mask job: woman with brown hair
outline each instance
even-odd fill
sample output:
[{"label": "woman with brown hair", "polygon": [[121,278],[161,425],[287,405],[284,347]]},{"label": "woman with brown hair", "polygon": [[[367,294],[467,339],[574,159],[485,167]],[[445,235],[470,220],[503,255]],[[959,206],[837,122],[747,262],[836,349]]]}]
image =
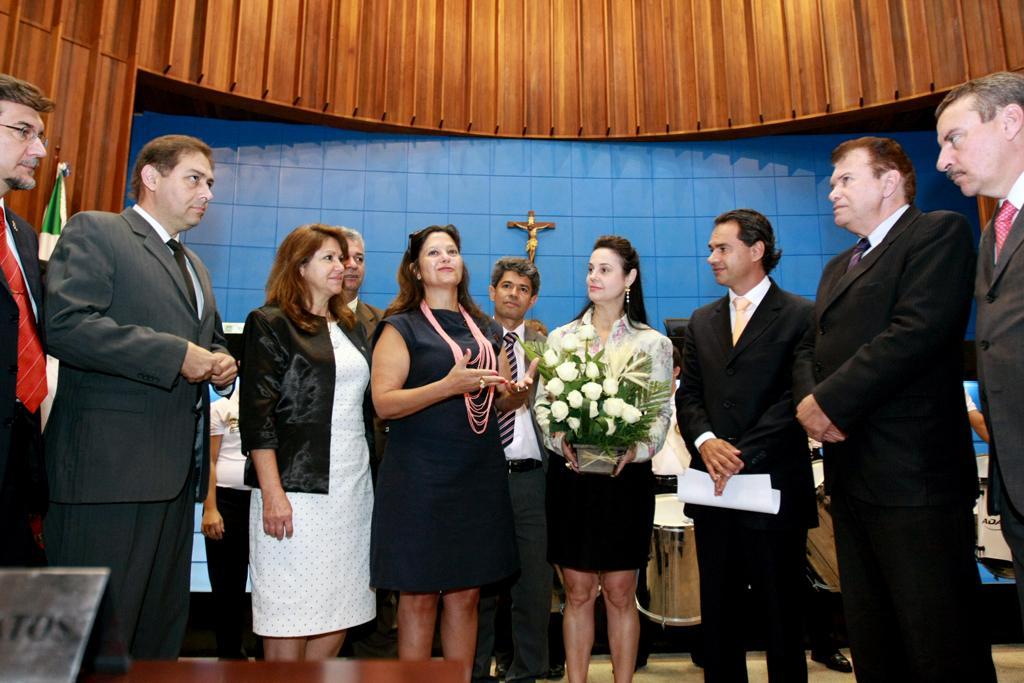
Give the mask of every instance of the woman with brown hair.
[{"label": "woman with brown hair", "polygon": [[468,275],[461,257],[459,233],[454,226],[430,226],[412,235],[398,271],[400,290],[377,329],[372,380],[374,404],[380,417],[389,420],[389,436],[378,477],[371,552],[371,585],[401,591],[398,609],[399,658],[409,661],[430,658],[438,601],[442,601],[441,633],[444,658],[463,662],[468,681],[475,650],[478,587],[503,579],[518,569],[505,460],[498,433],[496,410],[513,410],[526,401],[535,366],[531,367],[524,382],[511,383],[505,353],[499,352],[502,329],[478,309],[469,294]]},{"label": "woman with brown hair", "polygon": [[263,637],[267,660],[314,660],[337,656],[347,628],[371,620],[375,615],[375,599],[369,583],[369,535],[373,501],[369,465],[372,412],[367,388],[370,374],[369,343],[341,296],[348,242],[338,229],[318,224],[297,227],[280,245],[267,283],[267,304],[251,312],[245,325],[240,407],[240,427],[243,451],[248,455],[246,482],[254,487],[250,512],[250,573],[253,584],[253,630]]}]

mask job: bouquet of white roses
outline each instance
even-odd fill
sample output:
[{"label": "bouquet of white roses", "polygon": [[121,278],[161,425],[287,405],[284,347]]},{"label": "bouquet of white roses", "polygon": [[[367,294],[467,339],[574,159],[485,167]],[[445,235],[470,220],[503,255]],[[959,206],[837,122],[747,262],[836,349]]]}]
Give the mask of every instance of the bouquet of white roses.
[{"label": "bouquet of white roses", "polygon": [[669,382],[651,381],[652,360],[648,355],[627,345],[590,353],[589,345],[596,333],[592,325],[582,324],[576,330],[550,342],[523,342],[525,353],[529,359],[539,358],[538,371],[544,381],[544,392],[536,400],[536,416],[538,423],[547,434],[564,433],[579,453],[579,446],[590,446],[592,454],[587,464],[580,462],[581,471],[611,472],[622,453],[635,444],[646,441],[653,423],[671,392]]}]

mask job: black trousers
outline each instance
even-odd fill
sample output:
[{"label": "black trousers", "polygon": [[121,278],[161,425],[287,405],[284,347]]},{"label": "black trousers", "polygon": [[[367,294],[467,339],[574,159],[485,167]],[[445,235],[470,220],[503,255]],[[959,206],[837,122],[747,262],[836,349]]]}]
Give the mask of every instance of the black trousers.
[{"label": "black trousers", "polygon": [[176,497],[168,501],[82,504],[51,503],[45,526],[49,557],[53,566],[76,566],[109,567],[111,571],[108,589],[111,594],[118,629],[127,642],[131,656],[136,659],[177,659],[183,642],[188,619],[190,596],[191,561],[195,518],[194,469],[190,473]]},{"label": "black trousers", "polygon": [[912,507],[875,506],[835,491],[831,498],[843,599],[852,657],[858,682],[975,682],[996,681],[990,646],[981,633],[979,611],[980,580],[974,555],[974,521],[970,503]]},{"label": "black trousers", "polygon": [[220,540],[205,538],[208,574],[210,579],[215,615],[215,626],[218,658],[241,659],[246,657],[243,648],[243,640],[247,625],[246,584],[248,575],[250,491],[221,487],[216,487],[217,508],[223,518],[224,534]]},{"label": "black trousers", "polygon": [[694,524],[700,580],[702,651],[706,682],[739,683],[747,681],[745,638],[751,618],[757,619],[765,636],[769,681],[785,683],[807,681],[807,668],[803,640],[803,601],[806,596],[805,579],[806,528],[752,529],[735,523],[736,515],[726,510],[709,510],[701,514]]},{"label": "black trousers", "polygon": [[42,516],[46,510],[48,497],[46,475],[44,471],[39,413],[29,413],[21,403],[15,402],[7,464],[0,485],[0,567],[45,566],[46,556],[34,537],[29,521],[31,515]]}]

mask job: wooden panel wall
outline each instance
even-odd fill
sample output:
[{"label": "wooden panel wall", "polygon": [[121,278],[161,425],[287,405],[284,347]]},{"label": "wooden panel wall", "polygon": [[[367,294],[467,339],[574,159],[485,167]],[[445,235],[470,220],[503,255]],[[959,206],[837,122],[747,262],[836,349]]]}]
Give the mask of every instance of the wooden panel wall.
[{"label": "wooden panel wall", "polygon": [[[169,90],[216,101],[296,120],[410,131],[534,137],[619,139],[755,132],[761,124],[798,130],[824,115],[854,112],[938,92],[976,76],[1003,69],[1024,70],[1024,4],[1019,0],[0,0],[0,69],[36,83],[59,101],[48,123],[52,154],[39,169],[40,186],[49,189],[57,159],[71,163],[72,209],[117,209],[122,197],[137,72],[166,78]],[[11,205],[38,222],[48,192],[12,193]]]}]

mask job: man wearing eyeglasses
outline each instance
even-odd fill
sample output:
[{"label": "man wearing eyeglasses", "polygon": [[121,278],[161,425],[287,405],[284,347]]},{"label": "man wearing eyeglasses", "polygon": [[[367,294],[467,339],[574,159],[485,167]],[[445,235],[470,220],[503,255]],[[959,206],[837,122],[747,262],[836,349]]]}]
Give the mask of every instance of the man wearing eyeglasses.
[{"label": "man wearing eyeglasses", "polygon": [[39,267],[37,234],[32,226],[7,208],[4,201],[9,190],[32,190],[36,184],[34,173],[40,159],[47,156],[41,114],[52,112],[54,105],[36,86],[0,73],[0,244],[0,263],[3,271],[0,286],[0,440],[0,566],[30,566],[46,564],[41,542],[41,519],[46,510],[48,496],[41,441],[39,407],[47,392],[45,350],[41,318],[43,293]]}]

